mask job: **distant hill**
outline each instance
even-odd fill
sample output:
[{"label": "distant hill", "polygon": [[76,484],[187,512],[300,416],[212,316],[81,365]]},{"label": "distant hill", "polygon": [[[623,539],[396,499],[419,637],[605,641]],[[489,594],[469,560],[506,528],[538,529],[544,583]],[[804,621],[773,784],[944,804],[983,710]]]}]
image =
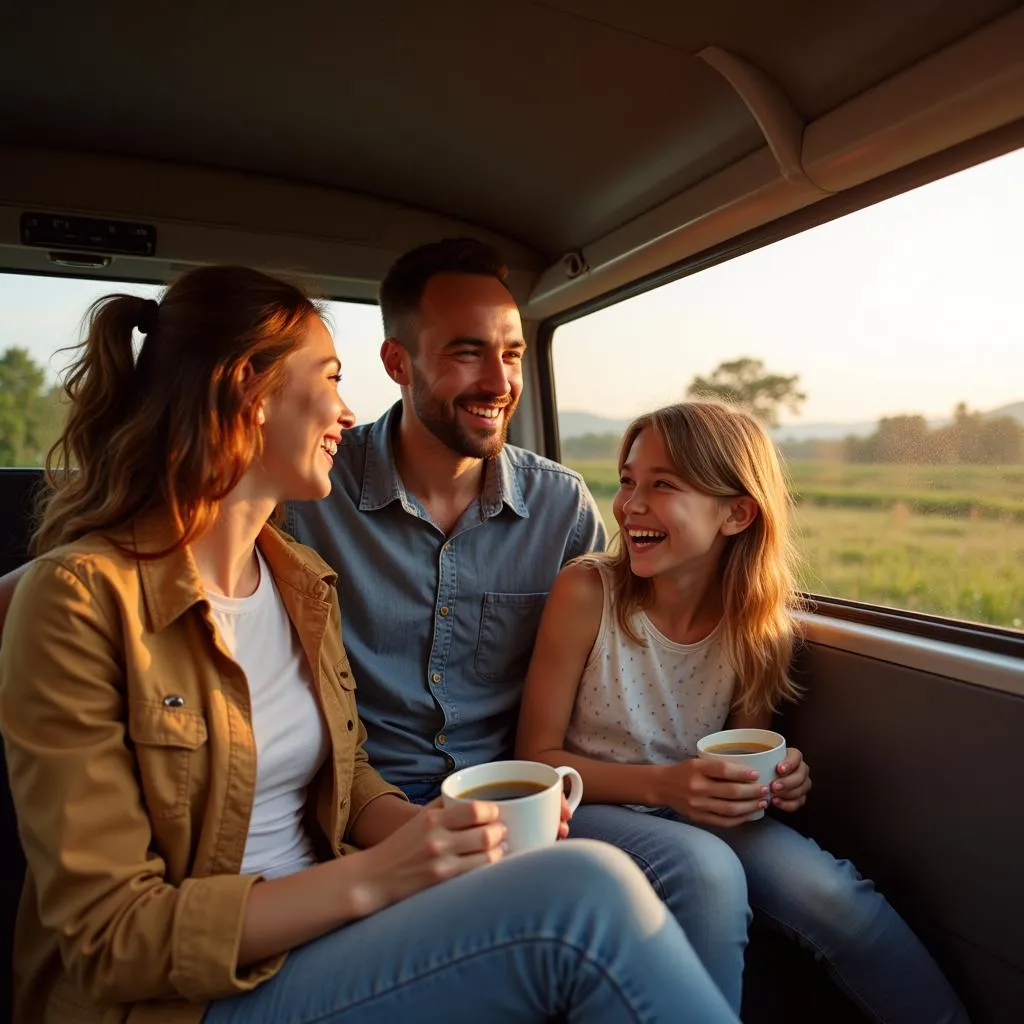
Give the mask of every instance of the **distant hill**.
[{"label": "distant hill", "polygon": [[[848,436],[866,437],[874,433],[878,420],[857,422],[835,423],[823,422],[786,424],[773,431],[773,436],[780,443],[810,440],[839,440]],[[605,417],[587,412],[567,410],[559,413],[559,425],[560,435],[563,440],[580,437],[587,434],[613,434],[620,437],[631,420]],[[1024,400],[982,412],[985,419],[1008,415],[1024,425]],[[949,416],[929,420],[929,426],[934,428],[946,425],[950,422]]]},{"label": "distant hill", "polygon": [[779,443],[796,442],[807,440],[840,440],[848,436],[865,437],[870,436],[877,428],[877,421],[869,422],[837,423],[805,423],[785,424],[772,431],[774,439]]},{"label": "distant hill", "polygon": [[558,414],[560,436],[562,440],[583,436],[587,434],[613,434],[620,437],[632,419],[615,419],[580,411],[565,411]]},{"label": "distant hill", "polygon": [[993,418],[1001,416],[1009,416],[1024,424],[1024,401],[1018,401],[983,413],[984,418]]}]

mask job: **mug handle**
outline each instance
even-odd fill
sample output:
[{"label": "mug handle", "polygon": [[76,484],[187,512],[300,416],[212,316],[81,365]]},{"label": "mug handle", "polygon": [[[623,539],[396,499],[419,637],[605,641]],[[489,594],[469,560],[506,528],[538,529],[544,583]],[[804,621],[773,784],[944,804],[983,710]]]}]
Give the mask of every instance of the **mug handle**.
[{"label": "mug handle", "polygon": [[567,801],[571,811],[575,812],[581,802],[583,793],[583,781],[578,771],[572,767],[562,766],[555,769],[563,781],[563,789],[565,777],[570,779],[570,788],[567,797]]}]

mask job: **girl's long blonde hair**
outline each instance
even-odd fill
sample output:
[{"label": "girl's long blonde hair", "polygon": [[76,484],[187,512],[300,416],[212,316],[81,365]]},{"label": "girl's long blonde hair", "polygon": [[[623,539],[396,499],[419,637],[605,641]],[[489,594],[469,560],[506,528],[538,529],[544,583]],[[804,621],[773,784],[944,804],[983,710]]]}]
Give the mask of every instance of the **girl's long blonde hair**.
[{"label": "girl's long blonde hair", "polygon": [[[190,270],[171,285],[159,302],[117,293],[96,301],[88,312],[88,332],[63,384],[70,404],[65,429],[47,456],[48,489],[32,548],[38,554],[94,531],[116,531],[150,510],[161,509],[179,526],[180,535],[161,555],[182,547],[210,527],[220,501],[234,488],[251,462],[262,453],[262,435],[256,419],[260,402],[283,384],[286,374],[284,359],[300,344],[308,318],[320,314],[316,306],[297,286],[246,267],[220,266]],[[146,334],[137,359],[134,354],[133,329]]]},{"label": "girl's long blonde hair", "polygon": [[[618,464],[621,470],[638,435],[647,428],[656,431],[664,443],[674,470],[692,486],[715,498],[728,499],[745,495],[754,499],[760,513],[741,533],[728,537],[721,568],[724,646],[738,682],[734,708],[748,714],[777,709],[781,701],[796,699],[800,689],[789,676],[797,632],[792,612],[800,603],[794,575],[795,555],[789,532],[791,495],[773,442],[760,422],[744,411],[713,401],[693,401],[670,405],[639,417],[629,425],[621,442]],[[632,622],[635,611],[649,607],[653,599],[652,581],[632,574],[627,548],[619,539],[609,554],[590,558],[610,566],[612,577],[612,597],[619,626],[636,642],[643,643]]]}]

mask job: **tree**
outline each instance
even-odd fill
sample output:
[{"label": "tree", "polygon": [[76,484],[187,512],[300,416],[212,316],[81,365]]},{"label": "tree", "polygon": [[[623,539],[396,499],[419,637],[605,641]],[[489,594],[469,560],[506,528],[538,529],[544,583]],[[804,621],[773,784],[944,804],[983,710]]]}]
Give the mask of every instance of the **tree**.
[{"label": "tree", "polygon": [[59,434],[64,420],[64,409],[59,386],[46,387],[45,371],[34,363],[26,349],[11,347],[0,356],[0,466],[42,466],[47,451]]},{"label": "tree", "polygon": [[735,360],[723,362],[707,378],[695,376],[687,389],[687,398],[715,398],[747,410],[768,427],[778,426],[780,409],[784,407],[793,413],[797,413],[807,396],[798,389],[799,375],[786,376],[766,372],[764,361],[750,357],[742,357]]},{"label": "tree", "polygon": [[929,429],[925,417],[918,415],[900,415],[881,419],[873,439],[875,449],[873,461],[887,463],[920,464],[929,461]]},{"label": "tree", "polygon": [[931,428],[922,415],[904,415],[880,419],[874,433],[864,438],[848,437],[843,444],[847,460],[854,462],[921,464],[979,464],[1008,465],[1019,464],[1024,458],[1024,425],[1009,416],[987,417],[978,412],[973,412],[962,402],[955,407],[952,422],[940,428]]},{"label": "tree", "polygon": [[1000,416],[984,420],[982,424],[980,441],[981,453],[980,461],[988,464],[1003,465],[1019,463],[1024,455],[1024,427],[1010,416]]},{"label": "tree", "polygon": [[1004,464],[1018,463],[1024,450],[1024,427],[1010,416],[986,417],[976,411],[972,413],[962,401],[955,407],[953,424],[938,432],[943,456],[952,453],[952,460],[961,463]]}]

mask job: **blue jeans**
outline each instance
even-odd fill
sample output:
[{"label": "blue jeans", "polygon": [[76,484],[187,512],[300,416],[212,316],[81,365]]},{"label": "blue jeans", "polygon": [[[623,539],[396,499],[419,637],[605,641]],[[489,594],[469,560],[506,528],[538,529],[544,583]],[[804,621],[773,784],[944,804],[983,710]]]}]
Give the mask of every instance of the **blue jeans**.
[{"label": "blue jeans", "polygon": [[677,919],[704,964],[734,1010],[740,1007],[744,950],[751,911],[764,923],[798,942],[825,963],[833,980],[875,1021],[898,1024],[967,1024],[966,1012],[930,955],[899,915],[849,861],[836,859],[813,841],[772,817],[721,831],[696,825],[666,809],[646,814],[620,806],[584,805],[575,812],[571,826],[572,836],[605,840],[630,854]]},{"label": "blue jeans", "polygon": [[606,844],[572,842],[517,856],[441,884],[292,951],[276,976],[250,992],[214,1002],[207,1008],[203,1024],[393,1024],[398,1021],[446,1024],[521,1024],[558,1018],[573,1022],[652,1024],[671,1021],[739,1024],[675,921],[628,858]]}]

